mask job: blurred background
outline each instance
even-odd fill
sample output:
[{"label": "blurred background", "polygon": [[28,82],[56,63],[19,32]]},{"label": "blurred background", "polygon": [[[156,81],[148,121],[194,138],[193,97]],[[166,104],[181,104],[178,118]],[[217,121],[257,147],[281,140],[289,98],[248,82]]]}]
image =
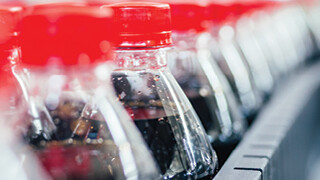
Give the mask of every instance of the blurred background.
[{"label": "blurred background", "polygon": [[48,179],[65,180],[104,179],[162,179],[269,180],[320,179],[320,61],[320,1],[314,0],[114,0],[0,0],[0,120],[0,179],[6,180],[17,179],[43,180]]}]

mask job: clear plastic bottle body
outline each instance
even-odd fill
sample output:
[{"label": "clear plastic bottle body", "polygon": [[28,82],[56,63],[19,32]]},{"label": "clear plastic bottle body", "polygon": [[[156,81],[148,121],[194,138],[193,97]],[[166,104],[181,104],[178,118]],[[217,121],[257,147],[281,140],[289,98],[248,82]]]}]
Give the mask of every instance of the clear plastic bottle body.
[{"label": "clear plastic bottle body", "polygon": [[309,25],[310,30],[315,42],[315,53],[318,53],[320,45],[320,34],[318,30],[320,28],[320,24],[318,20],[318,18],[320,15],[320,7],[319,2],[313,2],[313,4],[309,6],[305,7],[306,11],[307,21],[308,27]]},{"label": "clear plastic bottle body", "polygon": [[285,49],[282,44],[278,37],[277,37],[279,32],[278,32],[277,28],[273,28],[271,31],[270,28],[276,24],[272,21],[271,14],[274,12],[270,10],[270,11],[264,10],[266,11],[262,11],[254,12],[250,17],[252,21],[255,25],[255,29],[254,31],[257,39],[262,48],[270,66],[270,69],[274,77],[275,82],[277,85],[277,81],[282,79],[284,77],[289,73],[288,63],[286,59]]},{"label": "clear plastic bottle body", "polygon": [[291,71],[292,70],[293,70],[300,65],[301,65],[307,56],[310,47],[307,47],[307,45],[303,36],[305,29],[304,27],[299,25],[301,20],[300,15],[299,13],[295,13],[295,8],[290,6],[283,8],[279,9],[276,13],[274,13],[272,17],[275,23],[275,28],[278,28],[280,33],[278,37],[282,39],[283,46],[287,49],[286,54],[289,57],[287,61]]},{"label": "clear plastic bottle body", "polygon": [[173,34],[173,41],[176,46],[169,51],[168,56],[168,66],[174,76],[186,94],[195,109],[212,142],[219,141],[223,143],[227,143],[241,137],[245,129],[245,123],[243,119],[238,105],[230,86],[212,56],[208,47],[211,37],[209,33],[202,33],[198,34],[194,33],[179,33],[177,32]]},{"label": "clear plastic bottle body", "polygon": [[293,69],[294,69],[295,64],[299,61],[299,57],[295,49],[294,43],[290,35],[289,34],[288,30],[282,21],[284,20],[282,19],[280,14],[279,11],[276,11],[271,17],[272,22],[273,20],[274,25],[274,29],[276,37],[280,43],[279,44],[285,55],[285,60],[288,67],[289,72],[290,71]]},{"label": "clear plastic bottle body", "polygon": [[226,77],[231,86],[232,89],[237,99],[240,103],[243,114],[247,117],[254,115],[260,107],[262,103],[262,95],[255,86],[252,74],[250,74],[249,68],[245,61],[242,53],[237,44],[235,40],[235,29],[230,25],[226,24],[218,27],[213,27],[211,33],[213,37],[210,48],[212,53],[220,68]]},{"label": "clear plastic bottle body", "polygon": [[254,24],[250,18],[246,16],[244,16],[237,21],[236,32],[236,41],[240,48],[249,67],[250,73],[251,73],[255,84],[257,88],[262,94],[266,95],[270,94],[274,87],[274,78],[266,57],[264,51],[265,51],[259,42],[255,34],[254,29]]},{"label": "clear plastic bottle body", "polygon": [[[300,42],[301,43],[299,47],[304,48],[304,56],[303,60],[304,61],[312,57],[315,48],[314,45],[308,24],[306,14],[301,4],[296,4],[290,9],[288,17],[291,17],[291,20],[295,27],[299,30]],[[303,64],[304,62],[302,62],[302,63]]]},{"label": "clear plastic bottle body", "polygon": [[42,166],[50,175],[52,179],[156,179],[160,177],[155,164],[146,147],[139,133],[131,122],[129,117],[115,99],[114,91],[111,88],[109,79],[104,77],[109,75],[108,65],[101,65],[93,66],[89,65],[86,67],[79,67],[75,66],[67,67],[52,66],[42,67],[31,67],[27,69],[19,66],[13,70],[22,90],[26,105],[23,116],[20,117],[22,122],[19,128],[27,147],[33,151],[41,162]]},{"label": "clear plastic bottle body", "polygon": [[[0,165],[1,171],[0,175],[0,179],[17,179],[26,180],[30,179],[39,180],[45,180],[49,179],[49,178],[44,170],[40,165],[39,161],[29,149],[25,145],[22,140],[20,135],[17,130],[19,123],[19,118],[22,114],[21,107],[24,105],[19,97],[19,95],[21,92],[17,85],[18,84],[15,80],[13,73],[11,71],[10,57],[13,57],[11,53],[6,53],[8,58],[2,57],[1,62],[2,63],[6,62],[4,66],[0,65],[0,102],[1,100],[0,109],[0,129],[3,136],[0,137],[0,159],[1,157]],[[12,52],[11,50],[7,52]]]},{"label": "clear plastic bottle body", "polygon": [[0,166],[1,170],[0,179],[15,179],[26,180],[30,179],[39,180],[48,180],[50,179],[44,169],[40,166],[40,162],[38,160],[30,150],[26,148],[23,142],[17,136],[14,131],[14,127],[10,126],[4,122],[12,119],[1,114],[0,115],[0,128],[1,132],[6,135],[0,138],[0,155],[1,159]]},{"label": "clear plastic bottle body", "polygon": [[[289,73],[290,69],[299,64],[294,65],[294,62],[298,62],[299,56],[297,56],[298,53],[302,55],[300,65],[305,60],[313,56],[315,52],[315,46],[312,39],[311,32],[308,26],[306,15],[302,8],[296,5],[293,7],[289,7],[289,11],[285,8],[286,13],[280,12],[284,9],[267,9],[253,13],[250,17],[255,25],[255,29],[256,35],[259,39],[260,43],[266,51],[266,55],[270,53],[269,61],[272,62],[271,66],[274,70],[278,72],[278,77]],[[292,32],[296,32],[294,36],[298,36],[297,40],[293,40],[290,35]],[[287,49],[294,49],[295,52],[291,52]],[[277,20],[273,20],[273,16],[277,16]],[[294,43],[291,48],[289,43]],[[272,30],[269,29],[273,26]],[[290,21],[288,22],[282,22],[284,21]],[[290,19],[283,18],[285,17]],[[281,28],[283,29],[281,32]]]},{"label": "clear plastic bottle body", "polygon": [[130,114],[136,125],[142,134],[161,170],[164,179],[195,179],[209,176],[213,176],[217,163],[217,158],[215,153],[210,144],[204,129],[199,119],[187,98],[167,67],[166,56],[167,48],[151,49],[134,49],[129,49],[117,50],[116,62],[117,66],[112,75],[112,80],[119,99]]},{"label": "clear plastic bottle body", "polygon": [[306,60],[312,56],[313,49],[313,45],[312,40],[310,34],[309,28],[306,21],[305,13],[301,6],[302,5],[296,4],[292,7],[289,7],[289,11],[287,16],[290,17],[291,23],[292,24],[291,27],[294,28],[294,29],[291,29],[289,25],[288,28],[293,31],[295,29],[296,29],[297,30],[298,46],[299,48],[303,49],[303,55],[302,62],[299,64],[304,64],[305,60]]}]

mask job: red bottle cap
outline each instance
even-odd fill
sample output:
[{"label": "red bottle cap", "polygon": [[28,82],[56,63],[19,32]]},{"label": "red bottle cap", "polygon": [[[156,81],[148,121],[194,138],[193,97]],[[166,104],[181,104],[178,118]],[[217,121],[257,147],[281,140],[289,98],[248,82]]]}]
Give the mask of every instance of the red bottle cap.
[{"label": "red bottle cap", "polygon": [[167,46],[172,43],[171,36],[171,26],[170,7],[166,4],[146,2],[129,2],[125,3],[120,3],[114,4],[107,6],[102,6],[102,10],[104,8],[110,7],[114,10],[113,27],[114,33],[116,37],[115,44],[116,47],[128,48],[133,47],[156,47]]},{"label": "red bottle cap", "polygon": [[208,17],[206,13],[208,7],[206,3],[204,4],[200,4],[200,1],[194,1],[186,0],[182,1],[181,0],[177,1],[170,1],[172,21],[172,29],[176,31],[190,31],[201,32],[206,30],[210,27],[209,24]]},{"label": "red bottle cap", "polygon": [[44,5],[39,5],[31,7],[26,11],[26,15],[22,20],[18,27],[21,29],[21,39],[22,63],[30,65],[44,65],[53,63],[59,65],[84,65],[97,62],[98,61],[103,61],[109,58],[110,60],[111,47],[109,42],[111,38],[110,31],[110,23],[112,14],[112,10],[107,8],[102,9],[95,7],[87,7],[81,4],[48,4]]},{"label": "red bottle cap", "polygon": [[210,0],[209,3],[207,14],[208,18],[213,22],[213,25],[220,25],[227,22],[232,23],[236,22],[237,18],[238,19],[241,14],[242,5],[241,5],[240,1],[236,0],[228,0],[224,1],[216,0]]},{"label": "red bottle cap", "polygon": [[208,19],[212,21],[215,25],[219,24],[227,20],[230,16],[232,13],[232,11],[230,11],[231,5],[224,3],[210,2],[210,4],[209,4],[206,12],[207,14]]},{"label": "red bottle cap", "polygon": [[134,0],[85,0],[86,4],[90,6],[98,6],[109,5],[122,2],[131,2]]},{"label": "red bottle cap", "polygon": [[2,6],[23,6],[24,5],[24,1],[22,0],[2,0],[1,3]]},{"label": "red bottle cap", "polygon": [[271,6],[273,5],[273,2],[269,1],[259,0],[261,1],[251,0],[228,0],[224,1],[214,0],[210,0],[210,3],[207,14],[215,25],[220,25],[227,22],[232,24],[233,23],[234,23],[243,15],[250,12]]},{"label": "red bottle cap", "polygon": [[239,13],[242,14],[248,13],[259,10],[266,9],[266,8],[274,6],[274,4],[277,2],[270,0],[258,0],[260,1],[252,0],[243,0],[239,1],[240,6]]}]

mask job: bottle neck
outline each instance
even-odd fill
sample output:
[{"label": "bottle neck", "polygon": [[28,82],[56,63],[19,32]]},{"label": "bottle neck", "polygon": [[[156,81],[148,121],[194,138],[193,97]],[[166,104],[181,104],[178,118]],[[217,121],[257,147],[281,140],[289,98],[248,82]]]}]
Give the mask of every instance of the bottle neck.
[{"label": "bottle neck", "polygon": [[111,69],[108,63],[98,64],[85,66],[81,67],[77,66],[48,66],[44,67],[40,66],[29,66],[23,67],[19,65],[13,68],[15,76],[24,92],[24,95],[38,96],[39,95],[46,95],[51,93],[55,94],[63,91],[70,92],[78,92],[81,94],[89,94],[96,89],[102,87],[106,88],[106,85],[110,83],[110,75]]},{"label": "bottle neck", "polygon": [[169,48],[167,47],[163,47],[165,48],[149,49],[140,49],[136,48],[128,49],[120,49],[116,50],[116,55],[114,60],[115,68],[115,69],[122,70],[134,70],[155,69],[160,69],[167,66],[166,54]]},{"label": "bottle neck", "polygon": [[185,51],[194,51],[205,48],[208,48],[208,45],[212,37],[209,32],[193,33],[195,32],[174,32],[172,35],[173,42],[175,46],[178,50]]}]

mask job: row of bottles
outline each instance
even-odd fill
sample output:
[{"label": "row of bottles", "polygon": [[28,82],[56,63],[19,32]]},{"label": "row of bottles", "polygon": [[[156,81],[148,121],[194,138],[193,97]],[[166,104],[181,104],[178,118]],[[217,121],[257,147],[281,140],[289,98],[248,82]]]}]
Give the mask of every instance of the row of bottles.
[{"label": "row of bottles", "polygon": [[0,8],[0,101],[0,128],[2,132],[0,157],[6,160],[0,164],[0,179],[154,179],[212,179],[218,170],[242,138],[248,126],[277,86],[282,81],[317,53],[317,22],[313,18],[317,12],[317,2],[291,2],[240,0],[221,1],[217,0],[197,1],[193,0],[175,1],[162,0],[134,1],[89,0],[85,1],[69,1],[39,2],[35,1],[3,2]]}]

